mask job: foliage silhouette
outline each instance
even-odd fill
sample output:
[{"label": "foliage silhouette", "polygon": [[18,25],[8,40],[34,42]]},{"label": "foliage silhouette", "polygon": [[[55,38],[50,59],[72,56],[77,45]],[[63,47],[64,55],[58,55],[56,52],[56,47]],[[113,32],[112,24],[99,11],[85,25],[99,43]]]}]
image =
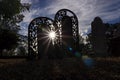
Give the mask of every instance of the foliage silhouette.
[{"label": "foliage silhouette", "polygon": [[29,6],[30,5],[26,6],[25,4],[21,4],[20,1],[21,0],[1,0],[0,3],[0,52],[1,56],[4,49],[9,50],[16,48],[14,47],[17,46],[17,42],[19,41],[18,32],[20,30],[20,26],[17,24],[22,21],[24,16],[22,15],[24,14],[20,14],[20,12],[28,10]]}]

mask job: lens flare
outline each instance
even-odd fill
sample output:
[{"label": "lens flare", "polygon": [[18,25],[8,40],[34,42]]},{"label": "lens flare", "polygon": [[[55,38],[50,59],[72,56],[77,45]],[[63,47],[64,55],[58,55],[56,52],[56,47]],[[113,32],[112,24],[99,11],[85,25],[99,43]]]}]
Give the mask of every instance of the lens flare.
[{"label": "lens flare", "polygon": [[52,32],[49,32],[49,38],[53,40],[56,38],[56,33],[54,31],[50,31]]}]

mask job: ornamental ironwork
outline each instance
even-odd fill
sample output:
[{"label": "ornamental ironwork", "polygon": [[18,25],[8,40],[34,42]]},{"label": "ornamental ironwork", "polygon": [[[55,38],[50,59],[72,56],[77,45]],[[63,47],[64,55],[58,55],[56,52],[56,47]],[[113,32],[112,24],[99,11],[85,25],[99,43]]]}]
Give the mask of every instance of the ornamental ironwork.
[{"label": "ornamental ironwork", "polygon": [[[71,31],[72,36],[71,34],[74,44],[73,42],[74,48],[76,48],[77,49],[79,45],[79,33],[78,29],[79,31],[78,26],[78,20],[76,15],[71,11],[67,9],[62,9],[58,11],[55,16],[54,21],[55,19],[55,24],[57,25],[58,33],[59,37],[58,35],[58,43],[61,45],[63,45],[64,40],[63,42],[64,36],[65,35],[66,38],[67,34],[66,36],[64,33],[63,35],[64,27],[69,27],[67,29],[71,28],[72,26],[72,33]],[[71,19],[71,22],[67,22],[72,25],[71,26],[71,27],[66,23],[68,26],[65,26],[61,23],[63,23],[63,19],[65,18],[69,18],[65,20],[67,20]]]},{"label": "ornamental ironwork", "polygon": [[[51,19],[46,17],[40,17],[33,19],[29,25],[28,30],[28,51],[29,57],[34,58],[35,58],[42,54],[46,53],[47,50],[45,49],[51,48],[48,50],[52,50],[51,45],[53,46],[60,46],[56,48],[61,48],[60,50],[62,50],[63,45],[64,46],[69,45],[67,46],[76,50],[78,50],[79,46],[79,41],[78,20],[75,14],[71,11],[67,9],[62,9],[58,11],[55,16],[54,20]],[[55,49],[54,47],[52,48]],[[64,43],[65,41],[65,45]],[[52,51],[51,53],[53,53]]]},{"label": "ornamental ironwork", "polygon": [[[46,32],[44,32],[48,30],[46,29],[53,30],[55,29],[53,25],[53,20],[49,18],[45,17],[37,17],[39,18],[35,18],[34,21],[33,19],[29,25],[28,30],[28,50],[29,56],[34,57],[32,56],[37,57],[38,53],[40,54],[40,51],[38,49],[42,46],[43,48],[42,44],[44,43],[41,41],[44,41],[45,37],[43,36],[47,35],[43,33],[47,33]],[[43,34],[41,34],[42,32]]]}]

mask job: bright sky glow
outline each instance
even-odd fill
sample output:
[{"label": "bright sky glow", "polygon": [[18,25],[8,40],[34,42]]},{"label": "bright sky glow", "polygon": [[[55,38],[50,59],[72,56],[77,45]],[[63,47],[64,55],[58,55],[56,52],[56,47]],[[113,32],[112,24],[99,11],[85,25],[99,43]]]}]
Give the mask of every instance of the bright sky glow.
[{"label": "bright sky glow", "polygon": [[56,33],[54,31],[50,31],[52,32],[49,32],[49,38],[53,40],[56,38]]},{"label": "bright sky glow", "polygon": [[49,17],[53,19],[54,19],[54,16],[58,10],[65,8],[70,10],[74,12],[78,18],[79,22],[79,30],[80,34],[84,36],[85,35],[91,31],[91,23],[94,19],[97,16],[101,17],[104,23],[115,23],[120,22],[120,0],[21,0],[22,3],[31,3],[31,8],[29,13],[29,11],[27,12],[22,13],[25,15],[23,22],[21,22],[21,34],[26,35],[27,35],[28,31],[28,26],[31,21],[32,20],[37,17],[41,16],[45,17]]}]

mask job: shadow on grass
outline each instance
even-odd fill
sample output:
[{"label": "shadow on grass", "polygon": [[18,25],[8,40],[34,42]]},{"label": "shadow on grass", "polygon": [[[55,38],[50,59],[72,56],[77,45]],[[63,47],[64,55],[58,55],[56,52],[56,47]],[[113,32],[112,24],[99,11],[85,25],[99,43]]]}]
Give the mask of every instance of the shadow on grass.
[{"label": "shadow on grass", "polygon": [[49,60],[45,59],[47,60],[30,61],[23,61],[13,64],[9,64],[9,63],[0,67],[0,79],[5,80],[88,80],[87,77],[86,73],[86,69],[82,61],[80,60],[82,59],[69,58],[68,59],[56,60],[58,59],[54,60]]}]

